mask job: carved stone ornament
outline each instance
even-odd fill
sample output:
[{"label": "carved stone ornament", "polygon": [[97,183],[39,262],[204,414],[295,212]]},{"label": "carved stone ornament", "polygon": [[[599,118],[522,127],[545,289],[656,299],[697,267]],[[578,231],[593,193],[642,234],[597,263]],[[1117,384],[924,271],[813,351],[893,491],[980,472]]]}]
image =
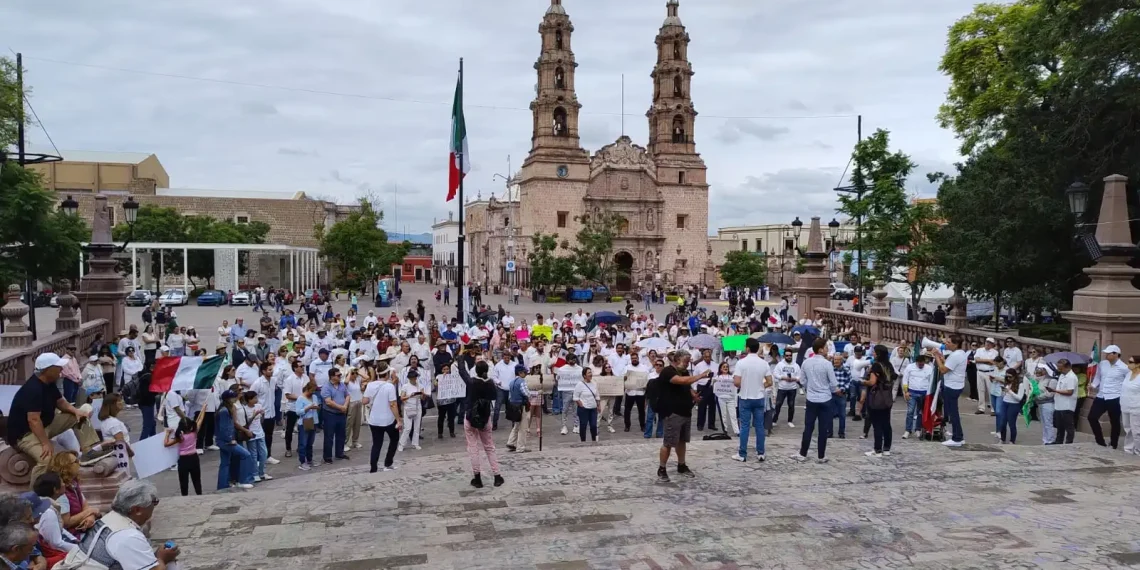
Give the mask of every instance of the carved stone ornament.
[{"label": "carved stone ornament", "polygon": [[628,177],[623,176],[620,180],[620,186],[622,190],[627,190],[629,187],[629,181]]},{"label": "carved stone ornament", "polygon": [[621,136],[616,142],[606,146],[595,153],[591,162],[591,169],[603,167],[617,167],[630,168],[647,167],[651,170],[655,168],[651,159],[644,148],[633,143],[628,136]]},{"label": "carved stone ornament", "polygon": [[654,215],[652,211],[647,212],[646,229],[651,231],[655,229]]}]

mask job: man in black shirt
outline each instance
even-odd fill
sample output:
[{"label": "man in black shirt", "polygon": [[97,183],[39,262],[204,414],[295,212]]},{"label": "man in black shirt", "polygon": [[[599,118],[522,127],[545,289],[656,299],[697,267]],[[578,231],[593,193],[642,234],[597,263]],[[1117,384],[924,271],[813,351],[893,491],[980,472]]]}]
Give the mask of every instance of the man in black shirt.
[{"label": "man in black shirt", "polygon": [[702,378],[710,378],[714,375],[711,371],[698,376],[688,376],[688,366],[691,356],[688,351],[680,350],[671,355],[672,364],[663,368],[659,376],[655,381],[659,383],[659,394],[657,406],[653,409],[661,414],[664,427],[663,443],[659,453],[659,462],[658,477],[661,482],[669,482],[666,466],[671,450],[675,448],[678,462],[677,473],[691,477],[695,476],[685,463],[686,446],[690,439],[693,405],[699,400],[699,396],[692,389],[692,385]]},{"label": "man in black shirt", "polygon": [[83,464],[89,464],[109,454],[111,450],[99,451],[92,450],[100,441],[88,419],[90,407],[85,405],[78,410],[64,398],[56,386],[63,367],[68,361],[53,353],[45,353],[36,358],[33,374],[14,396],[8,417],[6,438],[9,443],[37,462],[30,472],[30,480],[35,481],[44,471],[55,450],[51,439],[69,430],[74,431],[84,453]]}]

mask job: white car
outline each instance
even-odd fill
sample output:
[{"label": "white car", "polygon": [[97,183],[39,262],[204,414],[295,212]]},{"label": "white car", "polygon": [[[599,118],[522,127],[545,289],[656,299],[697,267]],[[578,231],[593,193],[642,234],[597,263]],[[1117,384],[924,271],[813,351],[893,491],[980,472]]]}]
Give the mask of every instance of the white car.
[{"label": "white car", "polygon": [[187,304],[189,300],[189,297],[186,292],[180,289],[171,289],[166,291],[160,296],[159,301],[161,305],[171,305],[182,306]]},{"label": "white car", "polygon": [[250,293],[247,291],[240,291],[233,294],[230,302],[231,306],[250,306],[252,301]]}]

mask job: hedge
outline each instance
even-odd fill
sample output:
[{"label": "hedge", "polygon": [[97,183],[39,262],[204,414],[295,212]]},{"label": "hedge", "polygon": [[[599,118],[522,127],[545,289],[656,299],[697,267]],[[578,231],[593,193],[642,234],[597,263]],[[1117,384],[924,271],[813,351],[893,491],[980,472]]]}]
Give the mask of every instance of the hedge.
[{"label": "hedge", "polygon": [[614,296],[610,298],[610,302],[620,302],[624,301],[624,297],[620,296]]}]

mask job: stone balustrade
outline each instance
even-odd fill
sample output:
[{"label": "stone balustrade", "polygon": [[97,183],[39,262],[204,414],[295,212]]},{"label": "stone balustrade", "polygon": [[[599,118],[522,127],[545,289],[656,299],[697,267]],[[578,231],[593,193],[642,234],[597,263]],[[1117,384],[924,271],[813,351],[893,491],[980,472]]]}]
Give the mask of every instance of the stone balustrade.
[{"label": "stone balustrade", "polygon": [[938,325],[930,323],[823,308],[815,308],[816,319],[828,319],[839,329],[851,329],[873,342],[896,346],[903,341],[914,342],[917,338],[926,337],[937,340],[955,333],[962,335],[966,343],[973,342],[982,343],[986,337],[995,337],[1000,341],[1011,336],[1025,352],[1030,348],[1037,348],[1041,354],[1070,351],[1071,344],[1017,336],[1004,333],[966,328],[957,328],[947,325]]},{"label": "stone balustrade", "polygon": [[[105,338],[112,338],[109,323],[105,318],[82,323],[76,330],[55,333],[23,347],[0,350],[0,385],[20,385],[32,374],[35,359],[40,355],[49,352],[64,354],[67,348],[76,347],[78,357],[91,343],[97,334],[103,333]],[[84,362],[80,361],[81,369]]]}]

